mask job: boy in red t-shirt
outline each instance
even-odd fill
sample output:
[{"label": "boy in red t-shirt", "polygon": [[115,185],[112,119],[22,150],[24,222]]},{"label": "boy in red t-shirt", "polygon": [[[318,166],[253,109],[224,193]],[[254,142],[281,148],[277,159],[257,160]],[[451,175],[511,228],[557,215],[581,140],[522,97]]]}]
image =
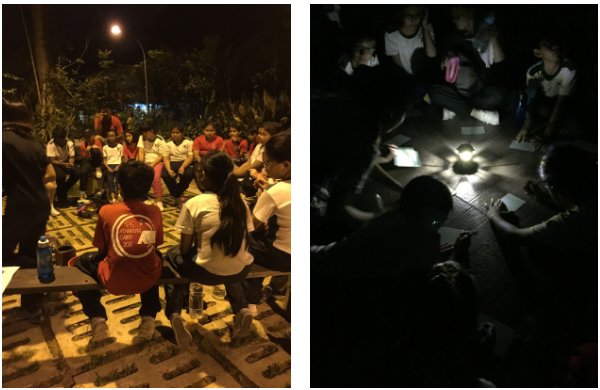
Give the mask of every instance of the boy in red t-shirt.
[{"label": "boy in red t-shirt", "polygon": [[[144,204],[141,200],[149,191],[154,179],[154,170],[140,161],[122,165],[119,171],[118,179],[119,191],[125,202],[104,206],[100,209],[93,244],[100,252],[88,252],[77,258],[75,266],[102,284],[112,295],[122,295],[141,294],[142,305],[139,312],[142,321],[132,342],[136,343],[152,338],[154,331],[154,323],[156,315],[161,309],[158,287],[156,283],[160,277],[162,269],[162,255],[156,248],[163,243],[163,231],[162,214],[158,207]],[[94,349],[96,343],[108,337],[107,313],[101,302],[100,290],[86,290],[78,293],[84,312],[90,319],[92,330],[88,350]]]},{"label": "boy in red t-shirt", "polygon": [[194,140],[192,148],[193,153],[194,157],[194,161],[199,163],[201,161],[201,157],[210,151],[217,150],[223,150],[224,145],[224,141],[220,136],[216,135],[216,128],[217,126],[215,122],[209,122],[204,129],[204,134],[199,136]]},{"label": "boy in red t-shirt", "polygon": [[230,138],[225,141],[223,151],[229,155],[233,159],[236,166],[240,166],[247,161],[248,155],[248,142],[240,137],[240,131],[236,127],[230,126],[229,131]]}]

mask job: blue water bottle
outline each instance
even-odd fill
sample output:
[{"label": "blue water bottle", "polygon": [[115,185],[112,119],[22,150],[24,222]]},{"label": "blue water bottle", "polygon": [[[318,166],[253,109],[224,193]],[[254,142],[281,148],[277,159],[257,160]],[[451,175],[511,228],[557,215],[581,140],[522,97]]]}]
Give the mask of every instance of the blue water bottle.
[{"label": "blue water bottle", "polygon": [[37,263],[38,279],[47,279],[53,276],[52,249],[50,242],[45,236],[41,236],[40,240],[38,241],[37,256]]},{"label": "blue water bottle", "polygon": [[520,131],[523,127],[525,120],[526,109],[527,107],[526,94],[522,93],[520,93],[519,98],[519,102],[515,112],[515,129]]}]

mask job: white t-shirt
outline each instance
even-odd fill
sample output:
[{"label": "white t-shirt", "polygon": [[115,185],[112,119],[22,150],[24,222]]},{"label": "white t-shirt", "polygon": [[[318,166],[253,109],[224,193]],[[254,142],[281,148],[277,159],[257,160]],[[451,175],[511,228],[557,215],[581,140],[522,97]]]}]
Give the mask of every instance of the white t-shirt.
[{"label": "white t-shirt", "polygon": [[[347,74],[351,76],[353,74],[354,70],[354,69],[350,60],[345,66],[342,66],[342,68]],[[374,67],[380,64],[379,63],[377,56],[375,55],[369,60],[367,64],[365,64],[366,66],[373,67]]]},{"label": "white t-shirt", "polygon": [[[411,61],[414,51],[425,46],[423,29],[420,26],[416,33],[410,36],[405,36],[398,30],[391,33],[385,33],[385,45],[386,55],[393,56],[400,54],[400,60],[404,69],[410,74],[413,74]],[[431,24],[428,25],[432,40],[435,44],[434,37],[434,33]]]},{"label": "white t-shirt", "polygon": [[254,209],[254,216],[260,221],[268,224],[269,233],[275,232],[276,239],[273,244],[274,247],[286,253],[291,254],[291,180],[283,180],[267,188],[259,198]]},{"label": "white t-shirt", "polygon": [[[217,246],[211,246],[211,239],[214,234],[219,228],[221,223],[220,218],[220,208],[221,206],[216,194],[206,192],[191,199],[183,205],[179,218],[175,226],[175,230],[185,234],[196,234],[196,240],[198,244],[198,253],[196,261],[197,264],[213,274],[225,276],[236,274],[242,271],[245,266],[253,262],[253,256],[246,250],[246,242],[245,238],[239,252],[233,257],[224,255],[221,248]],[[247,225],[249,233],[254,230],[251,213],[246,204],[247,218]]]},{"label": "white t-shirt", "polygon": [[560,70],[553,76],[547,75],[544,69],[543,62],[541,61],[535,64],[528,69],[526,77],[526,83],[528,87],[534,89],[541,88],[547,97],[554,97],[558,95],[569,96],[575,83],[576,71],[572,63],[567,58],[561,62]]},{"label": "white t-shirt", "polygon": [[123,153],[123,147],[121,144],[117,143],[118,144],[114,147],[110,147],[109,145],[105,145],[103,148],[103,157],[108,159],[107,160],[107,164],[111,165],[114,164],[120,164],[122,159]]},{"label": "white t-shirt", "polygon": [[159,156],[163,156],[168,153],[168,149],[167,145],[162,137],[157,135],[154,141],[152,142],[143,139],[143,136],[140,136],[138,143],[138,148],[144,148],[145,152],[145,163],[152,163]]},{"label": "white t-shirt", "polygon": [[61,147],[55,144],[54,139],[47,143],[47,157],[55,157],[57,161],[63,162],[67,162],[69,159],[69,157],[75,157],[74,143],[68,139],[65,145]]},{"label": "white t-shirt", "polygon": [[250,164],[253,164],[255,160],[256,161],[263,161],[264,146],[262,144],[258,144],[254,149],[250,157]]},{"label": "white t-shirt", "polygon": [[180,161],[184,161],[188,156],[192,156],[193,154],[192,148],[193,142],[190,138],[184,138],[180,144],[176,145],[172,139],[167,144],[167,149],[163,156],[169,156],[169,160],[172,162]]}]

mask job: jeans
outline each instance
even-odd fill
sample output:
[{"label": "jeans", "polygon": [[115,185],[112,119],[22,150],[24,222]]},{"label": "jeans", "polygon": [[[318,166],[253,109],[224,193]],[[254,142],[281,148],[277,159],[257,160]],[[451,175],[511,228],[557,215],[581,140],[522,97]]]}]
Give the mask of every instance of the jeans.
[{"label": "jeans", "polygon": [[91,151],[91,156],[81,164],[81,168],[80,189],[82,191],[86,191],[87,187],[89,173],[94,169],[102,166],[103,157],[102,156],[102,150],[94,148]]},{"label": "jeans", "polygon": [[[167,173],[166,167],[163,167],[162,172],[162,178],[169,191],[170,195],[175,198],[179,198],[187,189],[194,178],[194,169],[192,164],[185,169],[183,175],[179,174],[178,171],[181,167],[184,161],[176,161],[174,162],[170,162],[171,170],[175,172],[177,176],[172,177]],[[179,183],[175,182],[178,175],[180,179]]]},{"label": "jeans", "polygon": [[[242,271],[236,274],[225,276],[213,274],[197,264],[187,255],[185,260],[180,253],[180,246],[177,245],[170,248],[164,257],[181,276],[189,279],[194,282],[212,286],[221,284],[225,284],[227,294],[226,298],[232,305],[234,313],[239,312],[242,308],[246,306],[242,291],[234,287],[230,292],[230,286],[238,284],[246,278],[251,268],[251,264],[246,266]],[[180,314],[182,310],[186,289],[189,290],[189,285],[185,284],[179,284],[175,285],[165,285],[166,303],[165,314],[168,319],[174,313]],[[198,250],[194,247],[189,250],[195,252]]]},{"label": "jeans", "polygon": [[[80,166],[75,165],[70,170],[65,167],[61,165],[53,165],[56,173],[56,181],[57,185],[56,194],[59,199],[66,199],[69,189],[80,179],[81,173]],[[69,174],[69,179],[65,181],[67,174]]]},{"label": "jeans", "polygon": [[[99,290],[86,290],[78,292],[79,299],[83,307],[83,311],[89,318],[100,317],[108,319],[106,311],[100,300],[102,296]],[[142,305],[139,310],[139,316],[149,316],[155,318],[157,313],[162,309],[159,298],[159,288],[156,284],[148,290],[140,294]],[[77,258],[75,266],[98,282],[98,265],[104,259],[99,252],[87,252]],[[160,255],[160,252],[156,252]]]},{"label": "jeans", "polygon": [[[117,183],[118,177],[118,171],[111,173],[111,172],[107,170],[107,179],[110,193],[117,193],[118,191],[118,187]],[[119,164],[109,164],[108,166],[112,169],[114,170]]]}]

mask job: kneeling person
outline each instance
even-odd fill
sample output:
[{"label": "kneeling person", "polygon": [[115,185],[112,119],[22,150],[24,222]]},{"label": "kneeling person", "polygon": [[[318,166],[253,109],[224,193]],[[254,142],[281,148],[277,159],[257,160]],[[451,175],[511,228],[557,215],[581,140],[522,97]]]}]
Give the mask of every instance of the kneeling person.
[{"label": "kneeling person", "polygon": [[[162,215],[158,207],[145,205],[141,200],[148,192],[155,176],[152,169],[140,161],[122,165],[119,171],[118,179],[119,191],[125,202],[102,207],[99,213],[93,244],[100,251],[85,253],[77,259],[75,266],[102,284],[113,295],[141,294],[142,305],[139,311],[141,322],[137,334],[133,339],[134,343],[151,338],[154,331],[154,320],[161,307],[157,282],[160,277],[162,269],[162,256],[156,248],[163,243],[163,232]],[[91,319],[92,335],[88,349],[93,349],[96,343],[108,337],[107,313],[100,301],[101,295],[99,290],[79,291],[79,297],[84,313]]]},{"label": "kneeling person", "polygon": [[[163,154],[163,161],[164,165],[162,171],[162,178],[169,191],[170,195],[176,198],[178,204],[179,198],[188,188],[191,182],[194,178],[194,170],[192,165],[193,161],[193,153],[192,148],[193,142],[190,138],[184,137],[184,131],[182,126],[176,124],[171,131],[171,135],[172,139],[167,143],[167,147]],[[178,175],[180,179],[179,183],[175,182]]]}]

